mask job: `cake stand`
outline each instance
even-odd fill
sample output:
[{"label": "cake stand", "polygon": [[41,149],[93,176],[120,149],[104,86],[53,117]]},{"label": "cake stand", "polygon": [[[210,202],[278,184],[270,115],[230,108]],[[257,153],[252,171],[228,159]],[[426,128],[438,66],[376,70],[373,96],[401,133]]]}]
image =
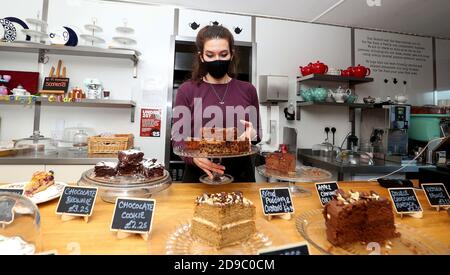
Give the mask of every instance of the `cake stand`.
[{"label": "cake stand", "polygon": [[[203,158],[208,158],[212,162],[220,164],[223,158],[233,158],[253,155],[259,152],[258,147],[251,145],[249,152],[244,152],[240,154],[228,155],[221,155],[200,153],[200,150],[187,150],[181,147],[174,147],[174,153],[182,157]],[[203,175],[199,178],[200,182],[211,185],[221,185],[228,184],[234,181],[233,175],[225,174],[221,175],[215,172],[212,172],[213,178],[209,178],[207,174]]]},{"label": "cake stand", "polygon": [[151,195],[166,189],[171,186],[171,178],[168,171],[164,170],[163,176],[155,178],[146,178],[140,175],[119,176],[109,177],[96,177],[93,169],[89,169],[83,173],[78,183],[79,186],[88,186],[97,187],[99,195],[105,202],[115,203],[117,197],[146,198],[152,197]]},{"label": "cake stand", "polygon": [[305,188],[299,187],[294,184],[297,182],[320,182],[329,180],[333,176],[330,172],[323,169],[313,167],[305,166],[296,167],[296,174],[288,174],[273,170],[266,169],[266,165],[261,165],[256,168],[259,174],[265,177],[283,181],[289,182],[289,187],[290,191],[294,196],[303,197],[307,197],[311,196],[311,192]]}]

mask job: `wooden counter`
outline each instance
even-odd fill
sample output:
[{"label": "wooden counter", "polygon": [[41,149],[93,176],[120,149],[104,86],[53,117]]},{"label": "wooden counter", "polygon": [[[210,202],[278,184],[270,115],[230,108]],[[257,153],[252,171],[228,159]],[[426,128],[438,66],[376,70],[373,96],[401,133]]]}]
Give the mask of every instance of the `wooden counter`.
[{"label": "wooden counter", "polygon": [[[57,250],[59,254],[165,254],[165,247],[168,235],[172,233],[178,225],[189,220],[192,217],[195,197],[205,192],[234,191],[241,190],[244,195],[255,203],[258,220],[267,223],[265,229],[273,238],[273,245],[281,245],[303,241],[302,237],[295,227],[295,219],[302,213],[309,210],[321,208],[317,194],[312,183],[297,184],[312,191],[312,196],[304,198],[294,197],[295,215],[290,221],[277,218],[273,219],[269,222],[264,221],[258,189],[264,187],[270,187],[287,186],[283,183],[273,184],[262,183],[244,184],[233,183],[229,185],[219,186],[209,186],[202,184],[174,184],[168,189],[152,197],[157,201],[151,235],[148,242],[136,235],[121,240],[117,239],[115,233],[109,231],[114,205],[103,201],[98,197],[93,214],[87,224],[81,218],[63,222],[55,213],[57,200],[39,205],[42,222],[42,228],[43,250]],[[410,217],[404,217],[401,223],[408,225],[441,242],[450,247],[450,219],[446,211],[438,212],[430,208],[422,191],[417,191],[421,203],[424,209],[423,219],[417,219]],[[377,183],[359,182],[338,183],[345,190],[364,191],[375,190],[383,196],[388,196],[387,189],[381,188]]]}]

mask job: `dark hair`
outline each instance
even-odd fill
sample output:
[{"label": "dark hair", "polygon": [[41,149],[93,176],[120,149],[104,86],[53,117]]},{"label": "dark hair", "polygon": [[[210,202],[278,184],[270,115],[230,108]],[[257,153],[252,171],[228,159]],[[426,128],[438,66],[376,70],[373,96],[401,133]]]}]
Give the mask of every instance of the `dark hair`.
[{"label": "dark hair", "polygon": [[196,46],[198,51],[194,60],[191,79],[192,80],[200,83],[203,77],[207,75],[206,67],[200,58],[203,53],[204,49],[204,45],[208,40],[215,39],[224,39],[228,41],[230,53],[231,53],[232,57],[229,68],[227,73],[231,77],[235,77],[237,71],[238,57],[234,45],[234,38],[231,32],[225,27],[217,25],[209,25],[202,28],[198,33],[196,39]]}]

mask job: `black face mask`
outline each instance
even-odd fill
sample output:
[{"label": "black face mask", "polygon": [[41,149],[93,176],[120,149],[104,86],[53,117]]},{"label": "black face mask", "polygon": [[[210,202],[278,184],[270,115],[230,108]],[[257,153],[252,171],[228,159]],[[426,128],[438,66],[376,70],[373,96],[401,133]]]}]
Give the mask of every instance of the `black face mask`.
[{"label": "black face mask", "polygon": [[231,60],[214,60],[216,61],[205,62],[207,72],[213,77],[217,79],[219,79],[225,76],[225,75],[228,71]]}]

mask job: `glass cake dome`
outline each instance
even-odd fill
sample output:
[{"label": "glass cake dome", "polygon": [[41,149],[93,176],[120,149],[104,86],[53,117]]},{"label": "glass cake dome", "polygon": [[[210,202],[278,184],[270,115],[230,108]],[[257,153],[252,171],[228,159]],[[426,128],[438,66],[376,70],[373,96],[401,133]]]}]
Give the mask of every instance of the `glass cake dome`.
[{"label": "glass cake dome", "polygon": [[34,254],[41,251],[42,241],[40,231],[40,213],[36,205],[29,199],[24,196],[9,192],[0,192],[0,255],[27,255]]}]

